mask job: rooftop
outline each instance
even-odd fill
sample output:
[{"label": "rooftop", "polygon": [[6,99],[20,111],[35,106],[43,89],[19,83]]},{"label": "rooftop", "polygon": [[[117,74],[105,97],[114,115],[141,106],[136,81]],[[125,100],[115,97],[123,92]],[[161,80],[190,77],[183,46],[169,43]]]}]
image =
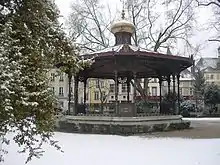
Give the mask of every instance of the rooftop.
[{"label": "rooftop", "polygon": [[200,69],[201,70],[206,70],[209,69],[207,70],[214,69],[214,71],[217,67],[217,64],[219,60],[219,58],[214,58],[204,57],[206,58],[202,58],[197,62],[196,67]]}]

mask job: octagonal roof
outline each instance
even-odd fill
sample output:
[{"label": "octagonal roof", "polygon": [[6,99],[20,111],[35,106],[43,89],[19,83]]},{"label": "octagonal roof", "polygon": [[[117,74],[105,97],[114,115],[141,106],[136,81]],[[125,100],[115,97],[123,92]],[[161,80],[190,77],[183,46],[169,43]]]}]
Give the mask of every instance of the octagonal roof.
[{"label": "octagonal roof", "polygon": [[135,72],[138,78],[144,78],[153,77],[157,78],[160,76],[165,76],[173,74],[177,74],[189,67],[193,65],[194,61],[191,57],[184,57],[165,54],[150,51],[142,48],[127,44],[123,44],[110,47],[103,50],[82,55],[84,59],[90,58],[94,58],[95,61],[90,68],[85,69],[84,71],[80,72],[81,76],[85,76],[89,78],[101,78],[114,79],[114,74],[116,70],[119,76],[124,77],[129,76],[132,78],[133,72]]}]

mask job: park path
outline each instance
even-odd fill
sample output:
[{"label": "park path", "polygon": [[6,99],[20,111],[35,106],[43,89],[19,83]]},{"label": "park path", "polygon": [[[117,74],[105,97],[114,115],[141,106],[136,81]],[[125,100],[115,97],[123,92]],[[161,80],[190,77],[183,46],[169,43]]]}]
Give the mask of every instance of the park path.
[{"label": "park path", "polygon": [[192,128],[190,129],[178,131],[166,132],[157,132],[149,134],[142,135],[142,136],[147,137],[168,137],[185,138],[201,139],[220,138],[220,119],[215,119],[217,120],[212,119],[208,120],[210,119],[201,120],[203,119],[195,120],[197,119],[186,119],[191,121],[191,126]]}]

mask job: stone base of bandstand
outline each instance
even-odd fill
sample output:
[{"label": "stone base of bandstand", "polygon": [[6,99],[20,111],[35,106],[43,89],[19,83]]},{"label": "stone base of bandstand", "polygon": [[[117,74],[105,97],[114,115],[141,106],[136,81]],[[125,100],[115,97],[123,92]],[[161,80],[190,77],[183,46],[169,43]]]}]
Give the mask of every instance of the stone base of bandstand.
[{"label": "stone base of bandstand", "polygon": [[130,117],[121,117],[99,116],[92,116],[86,115],[88,116],[59,116],[57,119],[56,126],[56,130],[62,132],[75,133],[79,133],[102,134],[125,135],[130,135],[148,133],[154,132],[169,131],[187,129],[191,126],[189,121],[183,121],[181,115],[156,116],[152,116]]}]

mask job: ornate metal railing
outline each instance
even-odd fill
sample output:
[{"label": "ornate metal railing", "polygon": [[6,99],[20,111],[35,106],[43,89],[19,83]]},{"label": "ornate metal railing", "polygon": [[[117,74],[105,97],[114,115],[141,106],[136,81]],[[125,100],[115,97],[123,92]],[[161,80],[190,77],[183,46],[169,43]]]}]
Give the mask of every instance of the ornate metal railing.
[{"label": "ornate metal railing", "polygon": [[[69,114],[67,111],[65,111],[67,112],[62,114],[66,115],[70,115],[87,116],[113,116],[111,117],[117,116],[116,114],[115,107],[115,103],[106,103],[104,104],[89,104],[83,105],[85,104],[80,104],[78,105],[77,114],[74,114],[72,110]],[[146,116],[152,116],[169,115],[173,115],[172,111],[168,110],[166,110],[170,108],[170,105],[163,105],[162,111],[160,113],[160,109],[158,106],[154,107],[146,107],[142,105],[141,109],[136,106],[137,110],[137,114],[135,116],[139,117]]]}]

